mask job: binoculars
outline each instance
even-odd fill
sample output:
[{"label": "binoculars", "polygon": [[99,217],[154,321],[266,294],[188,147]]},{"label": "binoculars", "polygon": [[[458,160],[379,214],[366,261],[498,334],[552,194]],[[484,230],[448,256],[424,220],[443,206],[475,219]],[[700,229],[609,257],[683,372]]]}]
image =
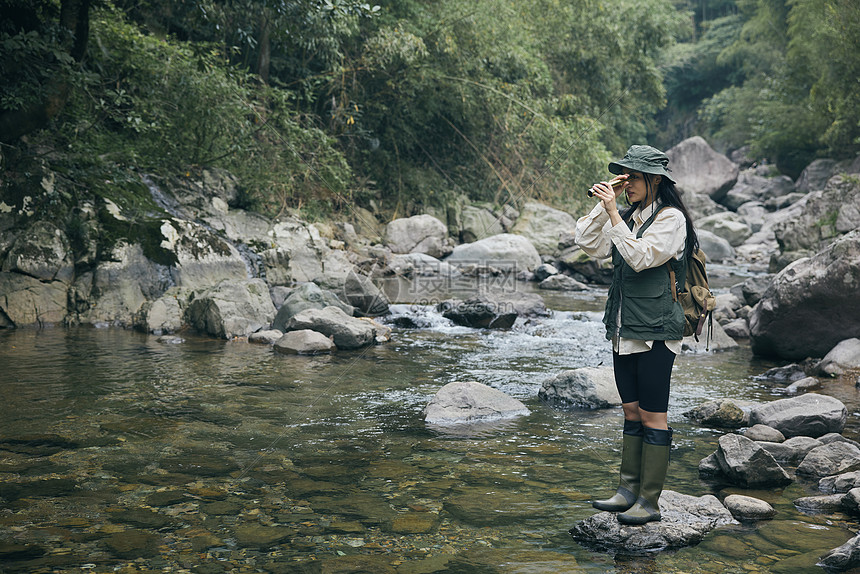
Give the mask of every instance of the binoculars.
[{"label": "binoculars", "polygon": [[[624,179],[620,180],[615,180],[610,183],[611,188],[614,190],[628,181],[627,179]],[[587,192],[588,197],[593,197],[595,193],[593,193],[590,188]]]}]

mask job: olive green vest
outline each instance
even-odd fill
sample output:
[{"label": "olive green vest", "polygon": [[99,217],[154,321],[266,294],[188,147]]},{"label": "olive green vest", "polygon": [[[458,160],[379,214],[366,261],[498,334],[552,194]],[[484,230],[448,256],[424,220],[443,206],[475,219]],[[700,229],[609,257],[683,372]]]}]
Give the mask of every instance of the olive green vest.
[{"label": "olive green vest", "polygon": [[[603,322],[606,326],[607,333],[606,337],[611,340],[618,330],[618,310],[621,306],[621,323],[620,336],[624,338],[644,340],[682,340],[685,320],[683,308],[680,303],[674,300],[670,288],[669,266],[663,265],[636,272],[626,262],[613,245],[612,258],[614,267],[612,284],[609,289]],[[676,278],[684,278],[686,274],[686,261],[673,258],[669,261]],[[653,222],[660,210],[658,210],[646,221],[638,231],[636,237],[640,239],[646,230]],[[632,231],[633,225],[632,219],[627,224]]]}]

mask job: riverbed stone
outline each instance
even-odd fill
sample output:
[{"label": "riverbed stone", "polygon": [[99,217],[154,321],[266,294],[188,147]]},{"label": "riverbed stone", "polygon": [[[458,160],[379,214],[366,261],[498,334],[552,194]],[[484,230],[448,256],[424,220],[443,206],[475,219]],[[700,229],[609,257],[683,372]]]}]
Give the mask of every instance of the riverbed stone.
[{"label": "riverbed stone", "polygon": [[733,247],[737,247],[744,243],[753,233],[750,227],[736,214],[732,212],[723,212],[706,217],[696,221],[697,230],[700,229],[709,231],[724,239]]},{"label": "riverbed stone", "polygon": [[756,424],[743,430],[743,435],[755,441],[763,441],[775,443],[781,443],[786,440],[785,436],[778,430],[766,425],[760,424]]},{"label": "riverbed stone", "polygon": [[759,441],[758,444],[772,455],[778,462],[796,465],[800,463],[806,456],[809,452],[818,447],[824,444],[820,441],[810,437],[800,436],[796,436],[779,443],[766,441]]},{"label": "riverbed stone", "polygon": [[815,367],[822,375],[833,376],[839,375],[848,370],[855,369],[860,369],[860,338],[856,338],[844,339],[831,350],[825,356]]},{"label": "riverbed stone", "polygon": [[301,329],[283,334],[274,344],[274,350],[283,354],[317,354],[331,352],[337,347],[331,338],[326,336],[319,332],[307,329]]},{"label": "riverbed stone", "polygon": [[823,356],[846,338],[860,337],[860,321],[855,320],[860,314],[860,299],[855,295],[860,289],[860,228],[840,237],[813,256],[795,261],[778,273],[750,315],[750,344],[755,354],[794,360]]},{"label": "riverbed stone", "polygon": [[787,473],[776,461],[773,456],[757,443],[745,437],[735,434],[727,434],[719,438],[719,447],[716,452],[716,457],[724,475],[731,483],[749,488],[773,486],[781,486],[791,483],[792,479]]},{"label": "riverbed stone", "polygon": [[507,273],[517,274],[523,271],[532,271],[542,264],[539,253],[529,239],[523,236],[507,233],[493,236],[470,243],[456,246],[452,252],[445,261],[461,270],[468,269],[483,269],[488,268],[497,269]]},{"label": "riverbed stone", "polygon": [[280,526],[267,526],[256,523],[245,523],[236,527],[234,532],[238,545],[244,547],[252,547],[267,548],[276,545],[289,539],[297,534],[296,530],[292,528]]},{"label": "riverbed stone", "polygon": [[584,367],[562,372],[543,381],[538,395],[541,400],[557,403],[577,408],[592,409],[600,409],[613,407],[621,405],[621,399],[618,393],[612,367]]},{"label": "riverbed stone", "polygon": [[540,254],[552,254],[558,252],[560,234],[575,228],[576,221],[574,217],[568,213],[537,202],[527,202],[522,208],[520,214],[511,230],[511,233],[522,235],[528,238]]},{"label": "riverbed stone", "polygon": [[860,448],[847,442],[832,442],[812,449],[797,468],[797,474],[809,475],[815,478],[838,474],[850,470],[855,470],[860,464]]},{"label": "riverbed stone", "polygon": [[716,528],[738,523],[713,494],[696,497],[669,490],[664,490],[659,500],[659,504],[662,520],[648,523],[641,526],[628,526],[619,522],[615,513],[601,512],[577,523],[570,531],[574,539],[586,545],[609,550],[619,550],[636,552],[649,551],[656,551],[693,545],[698,543],[710,532]]},{"label": "riverbed stone", "polygon": [[464,205],[460,214],[459,236],[462,243],[469,243],[506,232],[499,218],[488,209],[483,207],[471,205]]},{"label": "riverbed stone", "polygon": [[520,401],[498,390],[477,382],[453,382],[442,387],[427,404],[423,412],[425,423],[439,425],[466,424],[510,418],[530,414],[529,409]]},{"label": "riverbed stone", "polygon": [[344,300],[360,312],[363,316],[380,316],[388,313],[390,302],[386,294],[382,291],[373,283],[369,277],[352,272],[346,276],[342,292]]},{"label": "riverbed stone", "polygon": [[140,330],[157,335],[173,333],[180,330],[184,325],[183,317],[184,313],[183,304],[184,300],[182,291],[174,288],[170,290],[156,300],[148,300],[143,303],[137,313],[134,314],[134,326]]},{"label": "riverbed stone", "polygon": [[61,324],[67,315],[68,286],[63,283],[56,281],[46,283],[32,277],[18,273],[0,272],[0,323],[8,327],[15,326]]},{"label": "riverbed stone", "polygon": [[587,285],[580,282],[569,276],[561,274],[556,274],[548,277],[539,283],[539,289],[562,291],[583,291],[588,289]]},{"label": "riverbed stone", "polygon": [[520,523],[525,520],[546,517],[550,511],[547,505],[535,494],[524,492],[518,492],[506,489],[499,489],[489,493],[487,488],[475,487],[460,487],[444,502],[444,510],[461,521],[474,526],[491,526],[514,525]]},{"label": "riverbed stone", "polygon": [[860,534],[841,545],[822,555],[818,564],[830,571],[842,572],[852,569],[860,565]]},{"label": "riverbed stone", "polygon": [[245,337],[269,325],[275,316],[275,309],[266,283],[259,278],[250,280],[224,281],[198,295],[190,304],[186,312],[186,318],[189,324],[199,331],[218,338],[229,339],[236,337]]},{"label": "riverbed stone", "polygon": [[833,494],[829,495],[823,495],[803,497],[798,498],[793,501],[794,505],[801,511],[812,513],[831,513],[840,511],[843,507],[843,499],[845,495],[841,494]]},{"label": "riverbed stone", "polygon": [[821,492],[841,493],[845,493],[855,488],[860,487],[860,470],[855,470],[821,478],[818,485]]},{"label": "riverbed stone", "polygon": [[743,427],[745,417],[743,409],[730,399],[719,399],[706,402],[699,406],[684,413],[685,416],[703,425],[721,428],[729,428],[734,429]]},{"label": "riverbed stone", "polygon": [[702,250],[706,255],[708,262],[724,262],[733,260],[736,254],[735,250],[727,240],[708,230],[702,229],[697,231],[697,236]]},{"label": "riverbed stone", "polygon": [[272,329],[255,332],[248,336],[249,343],[264,345],[272,345],[282,337],[285,334],[279,330]]},{"label": "riverbed stone", "polygon": [[144,558],[154,556],[158,554],[158,546],[162,540],[160,536],[143,530],[133,529],[113,533],[104,540],[105,544],[112,553],[119,558],[128,559]]},{"label": "riverbed stone", "polygon": [[391,531],[397,534],[426,534],[435,531],[438,527],[440,520],[437,514],[425,512],[408,512],[399,514],[393,520],[391,526]]},{"label": "riverbed stone", "polygon": [[459,325],[474,328],[509,329],[516,321],[517,313],[503,302],[484,296],[478,296],[463,300],[447,300],[440,303],[437,307],[444,317]]},{"label": "riverbed stone", "polygon": [[279,308],[272,323],[272,328],[285,332],[287,322],[295,315],[307,309],[323,309],[330,306],[340,308],[347,316],[354,316],[354,307],[340,299],[333,291],[322,288],[312,282],[305,282],[291,290]]},{"label": "riverbed stone", "polygon": [[735,184],[739,175],[739,167],[724,155],[717,152],[700,136],[694,136],[684,140],[671,148],[666,153],[670,161],[669,165],[672,170],[672,176],[684,193],[703,194],[708,196],[713,200],[719,202]]},{"label": "riverbed stone", "polygon": [[423,214],[405,218],[395,219],[387,224],[385,231],[385,244],[394,253],[425,253],[434,257],[442,257],[451,251],[447,243],[448,231],[447,226],[440,220],[430,215]]},{"label": "riverbed stone", "polygon": [[840,433],[844,428],[847,418],[847,410],[844,404],[835,398],[815,393],[808,393],[801,396],[777,400],[753,408],[750,414],[750,425],[763,424],[778,429],[785,437],[806,436],[816,438],[831,432]]},{"label": "riverbed stone", "polygon": [[376,335],[376,331],[371,323],[360,319],[347,316],[340,308],[330,306],[323,309],[307,309],[290,318],[285,327],[286,332],[307,329],[319,332],[326,336],[331,337],[338,349],[355,349],[374,344]]},{"label": "riverbed stone", "polygon": [[728,496],[724,499],[723,503],[735,519],[740,520],[764,520],[773,518],[776,514],[776,510],[767,502],[753,497],[742,495],[733,494]]},{"label": "riverbed stone", "polygon": [[860,488],[853,488],[844,494],[838,494],[832,495],[840,498],[842,508],[848,512],[855,515],[860,514]]}]

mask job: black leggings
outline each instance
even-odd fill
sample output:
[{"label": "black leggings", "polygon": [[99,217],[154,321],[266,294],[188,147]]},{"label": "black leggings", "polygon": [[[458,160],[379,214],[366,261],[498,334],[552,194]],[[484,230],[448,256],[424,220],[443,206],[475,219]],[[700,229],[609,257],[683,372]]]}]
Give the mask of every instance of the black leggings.
[{"label": "black leggings", "polygon": [[651,351],[622,355],[613,352],[613,362],[616,384],[623,403],[639,402],[639,408],[649,412],[663,413],[668,411],[669,392],[672,367],[675,359],[675,354],[667,348],[663,341],[654,341]]}]

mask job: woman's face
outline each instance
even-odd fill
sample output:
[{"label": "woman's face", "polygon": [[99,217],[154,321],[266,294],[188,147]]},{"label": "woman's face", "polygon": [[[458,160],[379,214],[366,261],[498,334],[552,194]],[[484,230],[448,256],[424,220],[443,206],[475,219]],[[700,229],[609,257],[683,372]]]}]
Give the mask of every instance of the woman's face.
[{"label": "woman's face", "polygon": [[[641,207],[645,207],[651,203],[655,196],[657,186],[662,178],[658,175],[643,174],[642,172],[634,171],[624,168],[622,171],[628,175],[626,190],[628,200],[631,204],[639,202]],[[646,178],[650,179],[650,186],[647,179]]]}]

